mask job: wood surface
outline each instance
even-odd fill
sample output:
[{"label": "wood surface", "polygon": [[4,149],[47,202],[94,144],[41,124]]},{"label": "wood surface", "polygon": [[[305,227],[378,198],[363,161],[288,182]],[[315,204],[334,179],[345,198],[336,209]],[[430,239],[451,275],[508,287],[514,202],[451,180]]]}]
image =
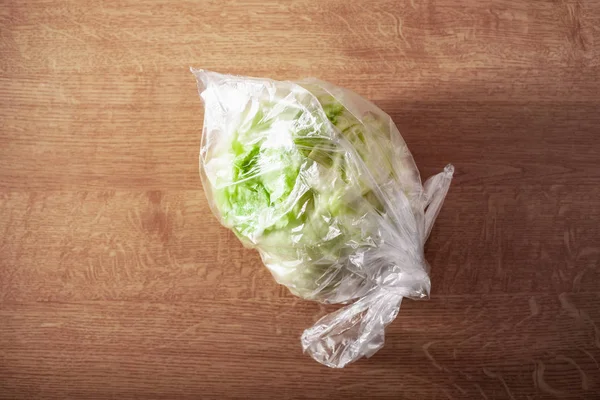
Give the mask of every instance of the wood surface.
[{"label": "wood surface", "polygon": [[[54,398],[351,399],[600,399],[600,3],[596,1],[439,0],[311,1],[2,0],[0,14],[0,399]],[[327,311],[323,306],[297,299],[275,283],[254,252],[247,250],[211,216],[198,175],[198,156],[203,110],[189,66],[247,75],[292,79],[313,76],[350,88],[374,101],[395,120],[425,177],[437,172],[449,161],[455,164],[457,174],[425,251],[432,268],[432,296],[428,301],[405,301],[380,353],[340,370],[327,369],[301,353],[299,334]]]}]

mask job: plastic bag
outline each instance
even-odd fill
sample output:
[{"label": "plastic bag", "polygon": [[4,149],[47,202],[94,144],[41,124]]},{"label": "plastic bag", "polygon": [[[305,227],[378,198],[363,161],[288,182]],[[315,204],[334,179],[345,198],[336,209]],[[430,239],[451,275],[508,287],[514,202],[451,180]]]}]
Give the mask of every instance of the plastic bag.
[{"label": "plastic bag", "polygon": [[340,368],[364,356],[369,357],[384,345],[384,328],[396,317],[403,297],[425,298],[430,292],[429,266],[424,258],[424,245],[449,187],[453,172],[451,165],[422,185],[414,160],[391,118],[372,103],[352,92],[316,79],[292,82],[234,76],[193,69],[205,107],[200,162],[203,185],[212,210],[222,224],[233,231],[245,246],[257,249],[275,279],[297,296],[325,303],[352,303],[324,317],[303,333],[301,340],[304,351],[322,364]]}]

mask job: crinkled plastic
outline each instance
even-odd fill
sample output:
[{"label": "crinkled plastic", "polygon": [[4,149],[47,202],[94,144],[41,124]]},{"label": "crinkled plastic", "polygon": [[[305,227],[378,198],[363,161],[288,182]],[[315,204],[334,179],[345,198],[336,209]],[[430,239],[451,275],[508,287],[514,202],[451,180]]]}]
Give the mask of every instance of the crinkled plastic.
[{"label": "crinkled plastic", "polygon": [[429,267],[424,257],[424,245],[448,190],[453,173],[451,164],[422,185],[417,167],[403,139],[389,116],[372,103],[350,91],[316,79],[293,82],[235,76],[193,69],[205,107],[200,162],[203,185],[212,210],[222,224],[233,231],[245,246],[257,249],[275,279],[299,297],[320,302],[350,304],[322,318],[303,333],[301,340],[304,351],[322,364],[340,368],[364,356],[371,356],[384,345],[384,329],[396,317],[403,297],[418,299],[428,296],[430,289]]}]

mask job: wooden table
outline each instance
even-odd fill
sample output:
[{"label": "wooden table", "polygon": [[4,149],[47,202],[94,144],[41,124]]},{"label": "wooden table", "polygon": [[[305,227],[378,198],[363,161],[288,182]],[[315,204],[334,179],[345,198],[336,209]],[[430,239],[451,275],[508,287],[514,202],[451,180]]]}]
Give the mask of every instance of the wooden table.
[{"label": "wooden table", "polygon": [[[493,399],[600,398],[600,3],[591,1],[432,0],[326,1],[190,1],[110,0],[104,1],[8,0],[0,8],[0,398],[221,398],[273,399],[296,398]],[[198,153],[203,112],[189,65],[231,73],[287,79],[315,76],[349,88],[375,101],[398,125],[425,177],[452,161],[457,175],[425,252],[432,266],[433,293],[429,301],[405,301],[398,319],[388,328],[385,347],[373,357],[337,371],[323,367],[301,353],[299,335],[326,311],[322,306],[296,299],[274,282],[254,251],[247,250],[210,214],[198,175]]]}]

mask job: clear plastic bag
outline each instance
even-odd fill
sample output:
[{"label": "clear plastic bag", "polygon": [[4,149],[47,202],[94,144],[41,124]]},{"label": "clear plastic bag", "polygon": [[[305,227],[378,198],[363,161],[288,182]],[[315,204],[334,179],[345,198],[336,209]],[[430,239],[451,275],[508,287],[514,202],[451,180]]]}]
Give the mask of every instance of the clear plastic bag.
[{"label": "clear plastic bag", "polygon": [[322,364],[340,368],[364,356],[369,357],[384,345],[384,328],[397,316],[402,298],[425,298],[430,290],[429,267],[424,257],[424,244],[448,190],[453,172],[451,165],[422,185],[414,160],[391,118],[372,103],[352,92],[315,79],[292,82],[234,76],[193,69],[205,107],[205,112],[200,159],[203,185],[212,210],[222,224],[233,231],[246,247],[258,249],[264,263],[277,281],[299,297],[320,302],[350,304],[324,317],[303,333],[301,340],[304,351]]}]

